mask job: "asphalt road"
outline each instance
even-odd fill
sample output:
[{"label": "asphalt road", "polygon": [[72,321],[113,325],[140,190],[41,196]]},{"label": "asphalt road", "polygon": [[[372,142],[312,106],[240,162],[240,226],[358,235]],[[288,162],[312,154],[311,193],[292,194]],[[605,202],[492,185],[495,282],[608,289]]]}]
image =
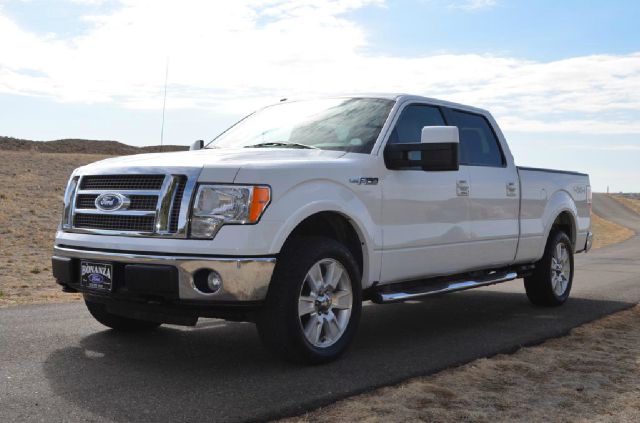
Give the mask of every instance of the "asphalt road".
[{"label": "asphalt road", "polygon": [[[337,362],[317,367],[302,367],[283,363],[269,356],[262,348],[253,325],[204,319],[194,328],[167,326],[152,334],[140,335],[116,334],[95,322],[81,304],[56,304],[5,308],[0,310],[0,421],[95,421],[99,422],[158,421],[235,421],[260,420],[300,413],[343,397],[501,352],[507,352],[567,333],[573,327],[638,303],[640,298],[640,236],[620,244],[578,256],[572,298],[562,307],[553,309],[535,308],[526,299],[521,281],[403,304],[366,306],[357,340],[349,354]],[[596,195],[594,209],[604,217],[640,229],[640,219],[608,198]]]}]

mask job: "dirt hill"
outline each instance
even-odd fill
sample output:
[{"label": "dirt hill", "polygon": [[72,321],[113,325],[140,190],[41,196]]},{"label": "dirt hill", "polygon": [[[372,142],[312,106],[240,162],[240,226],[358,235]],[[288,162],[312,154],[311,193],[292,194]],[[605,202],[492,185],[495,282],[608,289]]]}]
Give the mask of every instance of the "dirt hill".
[{"label": "dirt hill", "polygon": [[[155,146],[137,147],[125,144],[117,141],[101,140],[69,139],[63,139],[51,141],[34,141],[14,138],[10,137],[0,136],[0,150],[21,151],[35,151],[45,153],[73,153],[92,154],[115,155],[125,155],[156,152],[160,152],[160,146]],[[166,145],[161,148],[163,152],[188,150],[188,146],[170,145]]]}]

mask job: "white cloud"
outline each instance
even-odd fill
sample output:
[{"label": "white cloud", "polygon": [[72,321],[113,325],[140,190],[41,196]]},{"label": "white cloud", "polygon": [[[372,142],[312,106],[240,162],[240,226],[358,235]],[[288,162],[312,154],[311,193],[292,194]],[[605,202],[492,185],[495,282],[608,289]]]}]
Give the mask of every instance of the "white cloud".
[{"label": "white cloud", "polygon": [[458,0],[451,2],[450,7],[463,10],[472,11],[494,7],[497,4],[497,0]]},{"label": "white cloud", "polygon": [[[12,41],[0,44],[0,92],[52,98],[62,102],[112,102],[129,108],[161,108],[166,57],[170,57],[168,107],[179,108],[197,107],[239,113],[278,99],[338,92],[375,91],[396,91],[417,93],[491,108],[507,130],[614,133],[640,133],[637,121],[640,108],[640,54],[587,56],[544,62],[477,54],[401,57],[373,53],[368,41],[368,29],[348,19],[346,13],[370,5],[381,5],[381,0],[252,0],[228,2],[190,1],[177,2],[125,0],[120,8],[105,15],[83,17],[92,29],[71,39],[42,36],[26,31],[0,12],[0,39]],[[491,0],[463,2],[488,6]],[[617,115],[615,119],[600,117],[604,113]]]}]

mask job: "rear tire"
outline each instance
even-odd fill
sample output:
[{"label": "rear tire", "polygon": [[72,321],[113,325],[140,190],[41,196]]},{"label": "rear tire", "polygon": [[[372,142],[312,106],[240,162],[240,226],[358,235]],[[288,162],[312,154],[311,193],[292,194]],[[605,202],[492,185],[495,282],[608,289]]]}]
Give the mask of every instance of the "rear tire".
[{"label": "rear tire", "polygon": [[530,301],[535,305],[551,307],[562,305],[568,299],[572,285],[574,270],[574,265],[573,246],[568,236],[563,232],[553,230],[550,235],[545,248],[544,256],[536,263],[534,272],[531,276],[525,277],[524,282],[526,293]]},{"label": "rear tire", "polygon": [[104,304],[89,301],[85,300],[85,303],[91,315],[100,323],[108,327],[117,331],[128,332],[137,332],[150,331],[157,328],[162,324],[156,322],[134,319],[123,317],[107,312],[106,308]]},{"label": "rear tire", "polygon": [[266,347],[288,361],[311,364],[318,364],[334,360],[344,353],[355,336],[360,318],[362,297],[360,271],[352,255],[346,247],[333,239],[318,237],[305,237],[288,242],[279,256],[278,263],[271,282],[265,305],[256,322],[260,338]]}]

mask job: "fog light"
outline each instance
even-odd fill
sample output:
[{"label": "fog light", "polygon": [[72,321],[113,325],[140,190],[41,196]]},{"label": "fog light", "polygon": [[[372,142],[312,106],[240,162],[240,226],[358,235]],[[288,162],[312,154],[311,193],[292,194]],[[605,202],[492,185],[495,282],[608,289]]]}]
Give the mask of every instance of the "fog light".
[{"label": "fog light", "polygon": [[196,289],[200,292],[206,294],[214,294],[219,291],[222,286],[222,279],[219,273],[214,270],[210,269],[201,269],[194,272],[193,277],[194,284]]},{"label": "fog light", "polygon": [[207,278],[207,286],[212,293],[216,292],[221,288],[222,284],[222,280],[220,276],[217,272],[212,270],[209,274]]}]

